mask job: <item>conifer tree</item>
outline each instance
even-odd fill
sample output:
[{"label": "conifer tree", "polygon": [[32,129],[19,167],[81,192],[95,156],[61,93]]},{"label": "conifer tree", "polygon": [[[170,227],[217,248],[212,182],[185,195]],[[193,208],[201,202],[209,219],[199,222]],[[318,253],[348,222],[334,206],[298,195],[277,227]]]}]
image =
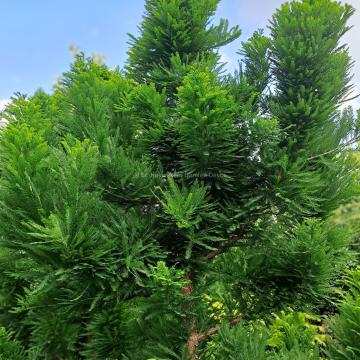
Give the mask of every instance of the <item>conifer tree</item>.
[{"label": "conifer tree", "polygon": [[[271,51],[272,70],[276,87],[275,97],[272,103],[272,112],[279,119],[281,127],[285,132],[284,144],[287,144],[290,167],[292,162],[297,162],[304,173],[310,170],[311,176],[320,176],[318,191],[314,193],[318,203],[318,211],[328,211],[334,209],[339,200],[347,196],[346,191],[350,185],[346,183],[350,166],[345,159],[339,161],[335,159],[343,141],[347,141],[351,135],[353,125],[342,118],[337,110],[341,104],[351,92],[353,87],[350,82],[352,63],[346,45],[340,45],[340,39],[350,29],[346,22],[355,10],[349,5],[343,5],[330,1],[310,1],[288,3],[276,12],[271,23],[271,33],[273,41]],[[337,182],[329,180],[336,178]]]},{"label": "conifer tree", "polygon": [[181,72],[179,66],[193,62],[199,58],[205,59],[213,54],[218,48],[227,44],[239,37],[240,33],[238,26],[229,29],[228,21],[222,19],[218,25],[211,25],[211,20],[215,13],[219,0],[155,0],[146,2],[144,19],[139,27],[140,33],[139,37],[130,34],[130,44],[128,65],[127,70],[130,77],[141,83],[154,81],[159,89],[166,88],[168,92],[173,93],[181,80]]},{"label": "conifer tree", "polygon": [[[346,144],[357,138],[358,119],[338,109],[351,91],[350,77],[351,63],[347,47],[339,45],[353,11],[350,6],[329,0],[294,0],[277,10],[271,22],[269,37],[259,30],[241,46],[241,68],[233,75],[223,75],[216,50],[237,38],[240,32],[237,26],[229,30],[227,20],[216,26],[210,24],[219,0],[147,0],[139,37],[131,36],[128,62],[125,74],[77,53],[73,63],[51,95],[39,91],[29,97],[17,94],[4,113],[10,124],[0,135],[0,358],[37,360],[84,359],[315,359],[335,353],[321,351],[326,338],[318,315],[331,315],[337,291],[336,283],[345,268],[357,261],[352,248],[358,228],[340,217],[331,217],[332,211],[359,193],[357,169],[360,163],[346,151]],[[337,324],[338,332],[343,331],[345,321]],[[342,306],[343,317],[350,318]]]}]

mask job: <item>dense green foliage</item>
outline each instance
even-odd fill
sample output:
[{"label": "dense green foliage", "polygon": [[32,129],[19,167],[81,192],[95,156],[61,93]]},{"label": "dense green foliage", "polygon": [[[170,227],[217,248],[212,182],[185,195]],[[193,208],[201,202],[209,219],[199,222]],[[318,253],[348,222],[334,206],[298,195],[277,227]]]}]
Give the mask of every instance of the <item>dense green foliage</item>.
[{"label": "dense green foliage", "polygon": [[336,338],[330,343],[329,352],[330,357],[334,359],[358,359],[360,355],[360,267],[351,271],[349,271],[345,281],[344,282],[348,290],[344,295],[339,306],[340,312],[331,321],[330,326]]},{"label": "dense green foliage", "polygon": [[232,75],[223,73],[217,49],[241,36],[238,26],[230,29],[226,20],[211,26],[219,0],[148,0],[139,36],[131,36],[128,62],[124,73],[78,53],[50,96],[40,90],[30,97],[17,94],[2,115],[10,122],[0,136],[0,359],[58,360],[87,359],[215,359],[355,359],[359,356],[359,275],[353,271],[351,281],[344,275],[356,264],[358,235],[359,204],[359,161],[354,142],[359,136],[359,121],[350,109],[341,112],[340,107],[351,92],[351,60],[346,46],[340,44],[353,8],[331,0],[299,0],[284,4],[272,17],[269,37],[260,29],[241,45],[239,70]]}]

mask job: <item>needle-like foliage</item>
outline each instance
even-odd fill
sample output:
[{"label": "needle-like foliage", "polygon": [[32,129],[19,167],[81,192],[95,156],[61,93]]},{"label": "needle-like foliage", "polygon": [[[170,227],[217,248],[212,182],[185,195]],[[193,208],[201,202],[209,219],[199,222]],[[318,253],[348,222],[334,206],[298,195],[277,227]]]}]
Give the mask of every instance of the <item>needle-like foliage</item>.
[{"label": "needle-like foliage", "polygon": [[332,331],[329,351],[323,351],[328,329],[320,324],[319,316],[333,316],[343,270],[356,262],[356,238],[358,234],[359,162],[354,152],[359,133],[359,121],[349,109],[341,111],[341,105],[351,93],[351,61],[347,47],[342,42],[353,8],[331,0],[297,0],[281,5],[270,22],[270,35],[259,29],[246,41],[239,42],[240,65],[235,74],[224,74],[218,50],[240,36],[238,25],[230,29],[226,19],[212,25],[219,0],[147,0],[138,36],[131,36],[125,71],[109,69],[105,64],[78,53],[50,95],[38,90],[33,96],[15,95],[2,115],[10,122],[0,133],[0,360],[151,359],[318,359],[322,356],[356,359],[358,322],[355,291],[339,306],[340,312],[330,323]]}]

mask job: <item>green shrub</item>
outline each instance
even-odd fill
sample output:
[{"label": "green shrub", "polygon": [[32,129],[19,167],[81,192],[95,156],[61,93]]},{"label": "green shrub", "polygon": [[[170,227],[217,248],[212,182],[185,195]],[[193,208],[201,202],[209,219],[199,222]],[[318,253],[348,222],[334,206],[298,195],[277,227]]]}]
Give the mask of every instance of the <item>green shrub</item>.
[{"label": "green shrub", "polygon": [[348,360],[354,360],[360,358],[360,267],[355,270],[349,271],[345,281],[345,283],[349,288],[348,292],[341,301],[339,305],[339,314],[335,315],[330,322],[331,334],[333,338],[329,345],[328,355],[331,359]]},{"label": "green shrub", "polygon": [[257,326],[247,326],[243,324],[239,324],[232,328],[227,325],[221,326],[218,333],[207,345],[205,352],[204,358],[209,359],[222,359],[237,360],[241,359],[256,360],[267,360],[267,355],[266,350],[268,335],[266,327],[258,324]]}]

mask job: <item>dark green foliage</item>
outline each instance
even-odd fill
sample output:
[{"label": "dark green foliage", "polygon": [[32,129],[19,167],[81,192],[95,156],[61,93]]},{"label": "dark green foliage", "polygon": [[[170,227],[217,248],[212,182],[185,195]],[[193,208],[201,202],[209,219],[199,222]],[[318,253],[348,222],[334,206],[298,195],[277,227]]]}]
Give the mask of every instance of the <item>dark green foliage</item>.
[{"label": "dark green foliage", "polygon": [[98,169],[98,176],[99,182],[104,188],[104,197],[109,201],[118,204],[128,205],[129,206],[154,201],[154,195],[153,190],[155,186],[161,182],[161,174],[153,172],[152,168],[148,159],[144,158],[137,158],[130,153],[130,156],[126,154],[126,150],[120,146],[116,146],[113,141],[108,141],[104,150],[104,156],[101,158]]},{"label": "dark green foliage", "polygon": [[[128,63],[124,73],[79,53],[50,96],[39,89],[33,96],[16,95],[2,115],[10,122],[0,135],[0,358],[37,360],[108,359],[136,360],[153,359],[239,359],[318,359],[323,352],[324,330],[310,312],[326,315],[332,314],[342,271],[356,262],[354,238],[359,234],[352,221],[333,216],[331,212],[359,194],[358,175],[359,162],[348,147],[359,134],[359,122],[350,110],[339,112],[340,104],[351,91],[350,76],[351,62],[346,46],[339,46],[353,8],[328,0],[302,0],[284,4],[273,16],[269,38],[260,29],[242,44],[240,69],[233,75],[223,74],[217,49],[240,36],[238,26],[229,30],[225,19],[217,26],[210,24],[219,0],[147,0],[139,37],[131,36]],[[330,326],[334,339],[327,352],[335,358],[356,359],[358,331],[357,288],[353,287]]]},{"label": "dark green foliage", "polygon": [[184,78],[184,85],[178,88],[178,96],[179,100],[178,113],[179,119],[177,123],[177,127],[179,134],[180,169],[189,177],[198,178],[218,190],[231,189],[234,182],[235,163],[238,149],[236,141],[236,131],[234,125],[234,114],[236,106],[232,99],[217,83],[216,74],[209,71],[191,73]]},{"label": "dark green foliage", "polygon": [[231,293],[233,297],[237,299],[240,311],[250,317],[266,315],[275,308],[283,308],[287,306],[294,306],[305,309],[311,309],[335,296],[336,291],[333,287],[337,277],[345,263],[351,262],[352,256],[345,248],[354,240],[352,234],[343,227],[332,228],[327,224],[322,224],[317,221],[311,220],[297,226],[290,232],[270,232],[264,245],[258,246],[244,245],[241,250],[234,250],[224,255],[223,261],[219,263],[217,273],[221,282],[224,274],[228,274],[224,280],[226,292]]},{"label": "dark green foliage", "polygon": [[196,182],[189,188],[183,186],[179,188],[170,176],[168,180],[169,186],[169,190],[162,193],[161,205],[164,212],[163,221],[168,227],[168,238],[171,232],[174,237],[174,243],[168,241],[167,246],[171,249],[174,254],[180,255],[178,261],[187,260],[194,257],[193,252],[195,251],[198,255],[205,250],[210,251],[215,249],[219,242],[224,240],[218,234],[216,217],[218,216],[213,205],[207,199],[207,188],[201,186]]},{"label": "dark green foliage", "polygon": [[270,60],[269,51],[271,43],[271,39],[263,35],[263,31],[261,28],[258,32],[257,30],[248,41],[242,43],[242,50],[238,53],[243,56],[242,63],[245,69],[241,74],[242,81],[246,83],[245,90],[247,87],[248,91],[241,91],[243,97],[245,94],[245,101],[249,102],[250,101],[254,110],[262,109],[262,111],[266,112],[268,106],[266,100],[265,91],[269,84],[271,75],[270,72]]}]

